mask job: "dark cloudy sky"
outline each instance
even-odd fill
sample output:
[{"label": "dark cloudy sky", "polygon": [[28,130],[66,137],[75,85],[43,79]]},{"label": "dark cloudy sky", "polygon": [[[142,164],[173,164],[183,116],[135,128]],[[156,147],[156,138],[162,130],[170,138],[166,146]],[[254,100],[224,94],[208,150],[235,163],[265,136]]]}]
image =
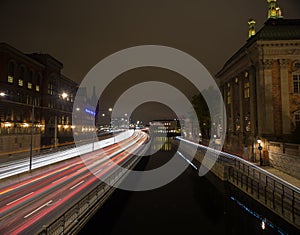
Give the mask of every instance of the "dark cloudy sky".
[{"label": "dark cloudy sky", "polygon": [[[255,18],[259,29],[266,20],[267,4],[266,0],[170,0],[87,0],[83,1],[75,0],[0,0],[0,41],[6,42],[24,52],[41,52],[51,54],[64,64],[63,73],[78,83],[94,65],[108,55],[122,49],[133,46],[147,44],[155,44],[173,47],[185,51],[203,63],[213,75],[217,72],[231,55],[244,44],[247,39],[247,22],[249,18]],[[300,18],[300,0],[277,0],[281,7],[285,18]]]},{"label": "dark cloudy sky", "polygon": [[[266,20],[267,14],[267,0],[261,0],[164,0],[64,0],[0,0],[0,41],[8,43],[26,53],[36,52],[49,53],[64,64],[63,74],[79,83],[89,70],[102,59],[109,55],[122,49],[138,45],[151,44],[173,47],[186,52],[200,61],[209,71],[214,76],[230,56],[234,53],[246,42],[248,35],[248,18],[255,18],[258,30]],[[300,18],[300,0],[277,0],[285,18]]]}]

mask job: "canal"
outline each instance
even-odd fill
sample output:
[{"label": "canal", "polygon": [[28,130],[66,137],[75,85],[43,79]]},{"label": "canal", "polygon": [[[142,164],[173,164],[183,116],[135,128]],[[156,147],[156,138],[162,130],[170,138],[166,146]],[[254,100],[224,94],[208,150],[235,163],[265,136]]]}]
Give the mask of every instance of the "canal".
[{"label": "canal", "polygon": [[[169,184],[157,189],[141,192],[134,192],[117,189],[106,203],[97,212],[94,216],[79,233],[80,235],[91,234],[111,235],[128,234],[211,234],[293,234],[297,234],[298,231],[287,223],[235,188],[219,180],[212,174],[208,174],[204,177],[199,177],[196,170],[190,165],[182,174]],[[154,169],[164,164],[173,157],[176,151],[176,147],[171,144],[171,138],[165,138],[157,137],[152,141],[151,150],[155,149],[162,145],[161,149],[153,155],[143,157],[141,161],[136,165],[135,170],[147,170]]]}]

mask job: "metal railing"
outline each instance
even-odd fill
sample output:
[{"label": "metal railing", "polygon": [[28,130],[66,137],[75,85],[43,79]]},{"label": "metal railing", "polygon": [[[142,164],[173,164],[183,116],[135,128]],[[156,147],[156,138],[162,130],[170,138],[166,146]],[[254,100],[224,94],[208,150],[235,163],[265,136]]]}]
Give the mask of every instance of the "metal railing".
[{"label": "metal railing", "polygon": [[241,189],[256,199],[279,215],[299,228],[300,226],[300,189],[293,185],[255,165],[251,163],[247,162],[242,159],[232,159],[231,163],[228,167],[228,181],[234,185]]},{"label": "metal railing", "polygon": [[224,166],[224,170],[227,174],[227,181],[234,185],[252,197],[257,200],[283,218],[297,227],[300,228],[300,189],[297,187],[274,175],[258,166],[239,157],[228,153],[218,151],[203,145],[197,144],[179,137],[178,139],[184,141],[184,143],[196,146],[199,152],[204,155],[207,151],[213,158],[218,154],[216,164],[220,164]]}]

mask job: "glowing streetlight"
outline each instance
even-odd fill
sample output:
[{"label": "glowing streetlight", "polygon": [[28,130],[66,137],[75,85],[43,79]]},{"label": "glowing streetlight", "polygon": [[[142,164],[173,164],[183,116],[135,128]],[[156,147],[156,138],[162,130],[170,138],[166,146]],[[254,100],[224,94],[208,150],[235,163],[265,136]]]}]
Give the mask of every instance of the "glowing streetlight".
[{"label": "glowing streetlight", "polygon": [[63,92],[61,96],[62,96],[63,100],[64,99],[68,97],[68,94],[64,92]]},{"label": "glowing streetlight", "polygon": [[3,97],[7,96],[6,95],[4,92],[0,92],[0,96]]},{"label": "glowing streetlight", "polygon": [[258,145],[258,149],[260,152],[260,166],[264,165],[263,164],[262,153],[261,154],[262,148],[261,144],[262,142],[260,138],[259,139],[258,137],[257,142],[259,146]]}]

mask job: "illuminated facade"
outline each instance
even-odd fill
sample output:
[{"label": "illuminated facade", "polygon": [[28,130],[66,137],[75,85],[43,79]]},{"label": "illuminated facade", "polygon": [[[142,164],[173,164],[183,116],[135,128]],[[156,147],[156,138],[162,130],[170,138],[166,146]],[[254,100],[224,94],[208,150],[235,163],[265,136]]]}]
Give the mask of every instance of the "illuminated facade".
[{"label": "illuminated facade", "polygon": [[283,19],[279,13],[279,9],[276,5],[276,1],[269,0],[268,19],[263,27],[255,34],[250,34],[252,31],[253,24],[249,24],[249,38],[246,44],[235,53],[226,63],[216,76],[217,81],[223,94],[227,115],[227,134],[224,149],[243,155],[247,159],[257,156],[257,139],[262,138],[264,147],[264,156],[269,156],[266,147],[270,141],[299,143],[300,123],[300,20],[293,20]]},{"label": "illuminated facade", "polygon": [[[1,152],[9,152],[10,149],[17,150],[27,150],[29,146],[28,140],[32,132],[34,136],[34,147],[38,148],[42,145],[50,145],[62,143],[68,141],[72,141],[72,111],[73,101],[77,87],[76,83],[61,74],[63,64],[48,54],[25,54],[5,43],[0,43],[0,91],[2,94],[0,102],[0,135],[2,139]],[[6,144],[11,141],[14,143],[13,146]]]},{"label": "illuminated facade", "polygon": [[175,119],[176,120],[154,120],[149,123],[150,125],[150,130],[151,134],[161,136],[174,136],[181,135],[181,129],[180,125],[179,120]]}]

